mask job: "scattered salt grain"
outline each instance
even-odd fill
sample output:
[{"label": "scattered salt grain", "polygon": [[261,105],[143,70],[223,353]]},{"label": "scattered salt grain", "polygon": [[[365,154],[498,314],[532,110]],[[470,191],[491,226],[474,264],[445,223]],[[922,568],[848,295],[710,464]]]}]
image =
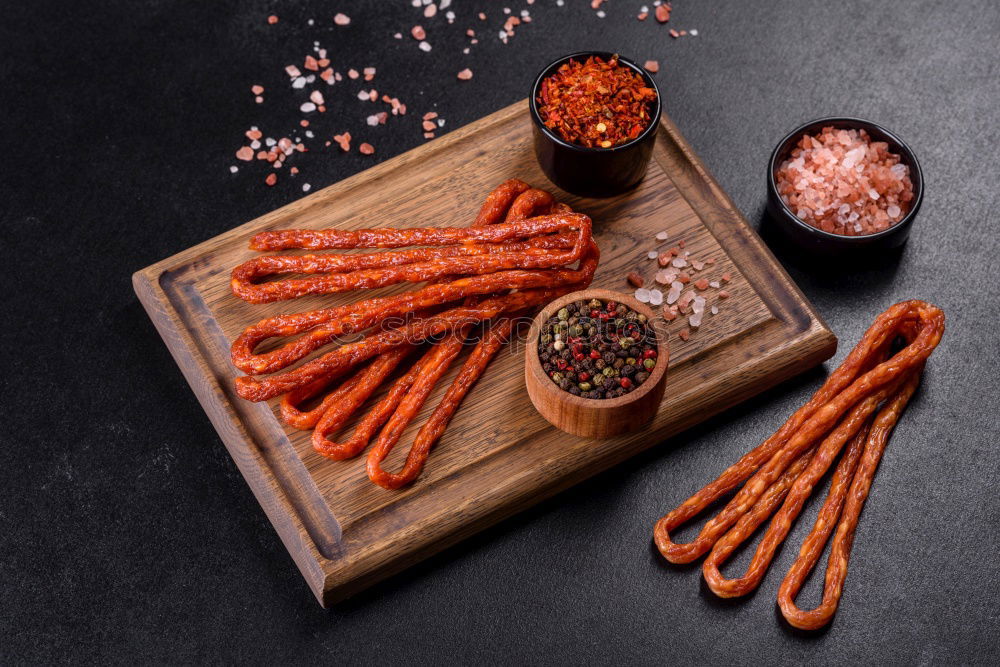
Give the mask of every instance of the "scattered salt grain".
[{"label": "scattered salt grain", "polygon": [[652,250],[647,253],[647,258],[651,260],[656,259],[658,258],[659,254],[656,250]]},{"label": "scattered salt grain", "polygon": [[661,291],[656,289],[652,289],[654,290],[650,290],[650,296],[649,301],[650,305],[657,306],[661,305],[663,302],[663,295]]},{"label": "scattered salt grain", "polygon": [[426,52],[430,52],[432,48],[430,44],[429,43],[425,41],[421,41],[418,46],[422,51]]},{"label": "scattered salt grain", "polygon": [[307,192],[311,189],[311,185],[308,183],[304,183],[302,186],[302,190],[305,192]]},{"label": "scattered salt grain", "polygon": [[684,258],[678,257],[673,259],[671,263],[673,267],[679,268],[687,267],[688,263]]},{"label": "scattered salt grain", "polygon": [[641,303],[649,303],[651,298],[651,291],[647,289],[643,288],[638,288],[634,294],[634,298]]},{"label": "scattered salt grain", "polygon": [[669,235],[667,231],[662,231],[658,233],[657,232],[656,237],[655,237],[657,241],[665,241],[668,239]]}]

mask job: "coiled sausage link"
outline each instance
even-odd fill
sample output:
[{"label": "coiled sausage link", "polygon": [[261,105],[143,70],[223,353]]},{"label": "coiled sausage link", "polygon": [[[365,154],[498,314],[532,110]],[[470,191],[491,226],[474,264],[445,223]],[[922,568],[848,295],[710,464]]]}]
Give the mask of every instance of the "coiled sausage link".
[{"label": "coiled sausage link", "polygon": [[[916,387],[925,362],[940,341],[944,330],[944,313],[927,302],[913,300],[896,304],[880,315],[848,357],[807,405],[795,413],[778,432],[682,505],[658,521],[654,531],[654,541],[664,557],[672,562],[689,562],[711,548],[702,570],[709,588],[722,598],[744,595],[755,589],[814,487],[849,441],[834,476],[831,490],[817,520],[781,590],[779,604],[787,620],[796,627],[814,629],[829,622],[836,610],[845,577],[855,526],[888,435]],[[819,556],[842,507],[843,511],[828,567],[823,603],[815,610],[806,613],[795,606],[794,598]],[[743,578],[726,579],[718,568],[779,504],[783,505],[772,520]],[[749,477],[744,486],[720,512],[706,523],[696,540],[686,545],[672,543],[668,534],[721,495]],[[892,352],[896,339],[903,339],[902,348]],[[872,416],[881,405],[885,405],[872,422]]]}]

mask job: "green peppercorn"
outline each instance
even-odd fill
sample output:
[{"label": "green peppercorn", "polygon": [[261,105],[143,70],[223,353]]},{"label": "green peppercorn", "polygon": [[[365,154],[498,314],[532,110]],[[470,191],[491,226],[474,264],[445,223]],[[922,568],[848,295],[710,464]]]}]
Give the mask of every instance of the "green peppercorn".
[{"label": "green peppercorn", "polygon": [[643,361],[643,365],[647,370],[651,370],[655,367],[656,363],[654,359],[648,358]]},{"label": "green peppercorn", "polygon": [[615,375],[615,370],[613,367],[609,366],[605,366],[602,370],[603,375],[608,376],[606,377],[611,377]]},{"label": "green peppercorn", "polygon": [[564,321],[568,319],[569,313],[568,309],[564,307],[558,311],[557,316],[559,320]]},{"label": "green peppercorn", "polygon": [[587,392],[591,390],[592,389],[592,385],[588,382],[583,382],[578,385],[578,386],[581,392]]},{"label": "green peppercorn", "polygon": [[632,346],[634,342],[631,337],[626,336],[620,338],[618,342],[622,349],[627,349]]},{"label": "green peppercorn", "polygon": [[583,327],[578,324],[574,324],[570,330],[570,334],[575,337],[580,337],[583,333]]},{"label": "green peppercorn", "polygon": [[588,306],[589,304],[590,309],[599,309],[602,307],[602,303],[597,299],[593,299],[589,302]]},{"label": "green peppercorn", "polygon": [[544,334],[541,338],[541,342],[543,345],[547,345],[553,341],[553,336],[550,334]]},{"label": "green peppercorn", "polygon": [[563,374],[557,371],[551,375],[551,379],[557,384],[561,382],[564,377]]},{"label": "green peppercorn", "polygon": [[636,318],[639,322],[644,324],[648,321],[646,316],[642,314],[638,314],[637,318]]},{"label": "green peppercorn", "polygon": [[635,358],[631,357],[627,357],[624,364],[633,366],[637,363]]}]

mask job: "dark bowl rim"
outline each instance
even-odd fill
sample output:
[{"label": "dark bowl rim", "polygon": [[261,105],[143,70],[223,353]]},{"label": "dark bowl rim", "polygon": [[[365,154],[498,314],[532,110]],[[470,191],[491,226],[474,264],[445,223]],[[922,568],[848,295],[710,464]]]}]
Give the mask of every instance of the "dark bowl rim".
[{"label": "dark bowl rim", "polygon": [[[563,56],[551,62],[540,70],[532,86],[529,101],[531,116],[535,124],[549,139],[563,147],[585,154],[608,154],[631,148],[656,130],[662,111],[662,102],[659,89],[648,72],[634,61],[616,52],[596,51],[580,51]],[[640,74],[656,94],[655,107],[649,125],[634,139],[622,144],[608,148],[594,148],[578,145],[567,141],[557,135],[544,125],[538,112],[536,98],[541,82],[556,67],[572,59],[586,58],[590,56],[598,56],[604,59],[617,56],[619,61]]]},{"label": "dark bowl rim", "polygon": [[[924,181],[922,169],[916,156],[910,147],[893,132],[874,122],[864,119],[848,116],[832,116],[817,119],[801,124],[778,142],[770,157],[768,171],[768,187],[773,198],[787,219],[794,224],[819,238],[849,244],[867,244],[873,240],[890,236],[909,226],[919,210],[923,200]],[[897,144],[902,154],[906,157],[917,175],[913,204],[907,214],[898,222],[887,229],[871,234],[854,236],[842,235],[824,231],[812,226],[798,218],[788,207],[782,199],[775,183],[775,173],[778,156],[789,142],[805,133],[806,128],[815,125],[843,123],[845,122],[856,123],[884,134]]]}]

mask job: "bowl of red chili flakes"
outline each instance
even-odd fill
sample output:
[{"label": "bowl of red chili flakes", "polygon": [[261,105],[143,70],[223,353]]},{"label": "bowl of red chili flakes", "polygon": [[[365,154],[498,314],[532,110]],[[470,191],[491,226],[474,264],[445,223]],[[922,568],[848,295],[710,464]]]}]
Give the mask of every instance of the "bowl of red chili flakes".
[{"label": "bowl of red chili flakes", "polygon": [[651,156],[661,112],[660,94],[649,73],[636,63],[615,53],[591,51],[571,54],[558,59],[543,69],[534,82],[529,104],[534,128],[534,144],[536,156],[543,171],[554,184],[570,193],[588,197],[607,197],[622,193],[636,186],[644,176]]}]

